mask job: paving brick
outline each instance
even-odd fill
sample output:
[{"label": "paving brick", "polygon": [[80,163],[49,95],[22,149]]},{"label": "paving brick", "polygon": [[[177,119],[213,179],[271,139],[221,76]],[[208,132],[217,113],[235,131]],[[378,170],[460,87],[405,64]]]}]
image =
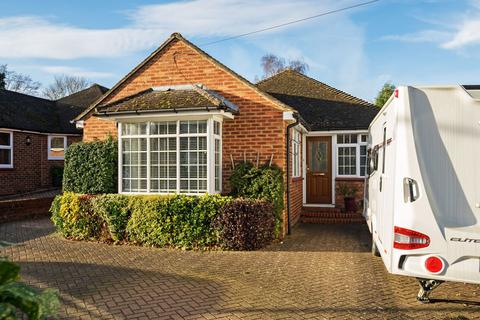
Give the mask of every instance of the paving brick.
[{"label": "paving brick", "polygon": [[372,257],[369,251],[370,236],[365,225],[301,225],[293,230],[292,236],[261,251],[251,252],[205,252],[150,248],[134,246],[114,246],[93,242],[78,242],[66,240],[53,233],[53,228],[48,218],[0,224],[0,240],[16,244],[0,250],[0,255],[6,255],[20,264],[23,281],[40,288],[58,288],[62,297],[59,318],[64,319],[416,319],[443,319],[462,315],[470,319],[479,319],[480,307],[453,302],[465,300],[480,302],[480,286],[451,283],[442,284],[433,294],[433,298],[451,300],[451,303],[440,302],[423,306],[415,301],[417,286],[415,279],[387,274],[380,259]]}]

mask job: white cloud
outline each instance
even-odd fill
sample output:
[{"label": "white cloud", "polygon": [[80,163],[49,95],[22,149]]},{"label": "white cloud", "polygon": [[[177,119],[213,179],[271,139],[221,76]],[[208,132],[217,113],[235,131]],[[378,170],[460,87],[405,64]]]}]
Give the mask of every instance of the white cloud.
[{"label": "white cloud", "polygon": [[[287,0],[268,1],[254,0],[192,0],[173,3],[159,4],[142,6],[128,13],[129,22],[124,28],[108,29],[91,29],[56,23],[42,17],[30,16],[21,16],[0,18],[0,58],[36,58],[65,59],[113,57],[122,56],[157,46],[172,32],[180,32],[190,37],[229,36],[251,31],[294,20],[339,7],[337,1],[332,0],[319,2],[312,0],[291,1]],[[341,6],[348,6],[353,0],[345,0]],[[271,32],[276,32],[283,29],[279,29]]]},{"label": "white cloud", "polygon": [[461,49],[465,47],[480,44],[480,0],[469,0],[470,6],[461,14],[454,12],[443,18],[439,18],[417,17],[417,19],[432,26],[432,28],[419,31],[407,34],[395,35],[387,35],[380,38],[380,40],[387,40],[414,43],[435,43],[440,47],[444,49]]},{"label": "white cloud", "polygon": [[461,25],[457,27],[457,30],[453,36],[450,40],[442,43],[441,47],[448,49],[457,49],[468,46],[480,44],[480,18],[469,20],[464,21]]},{"label": "white cloud", "polygon": [[121,29],[87,29],[74,27],[66,25],[53,24],[45,19],[37,17],[14,17],[0,19],[0,58],[39,58],[62,59],[71,59],[89,57],[108,57],[117,56],[140,50],[153,45],[163,38],[166,34],[159,34],[149,30],[133,29],[129,28]]},{"label": "white cloud", "polygon": [[407,34],[399,35],[389,35],[381,37],[380,40],[398,41],[402,42],[415,43],[426,43],[430,42],[435,43],[440,43],[446,41],[451,37],[451,33],[443,31],[433,30],[424,30],[416,32]]},{"label": "white cloud", "polygon": [[343,1],[341,5],[332,0],[326,1],[302,0],[298,1],[284,0],[271,1],[259,0],[195,0],[191,1],[142,6],[129,15],[136,27],[178,31],[189,35],[200,36],[223,36],[234,35],[268,27],[303,18],[335,8],[346,6],[354,1],[349,0]]},{"label": "white cloud", "polygon": [[105,72],[86,70],[81,68],[68,66],[40,66],[39,69],[53,75],[67,74],[71,76],[81,77],[88,78],[109,78],[115,75],[109,72]]}]

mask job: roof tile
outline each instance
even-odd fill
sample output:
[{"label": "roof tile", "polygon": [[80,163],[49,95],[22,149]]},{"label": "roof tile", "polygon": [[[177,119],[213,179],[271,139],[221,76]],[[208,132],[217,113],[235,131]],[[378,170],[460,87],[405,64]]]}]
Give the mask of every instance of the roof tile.
[{"label": "roof tile", "polygon": [[257,83],[257,87],[298,111],[303,119],[308,123],[312,130],[318,131],[337,130],[354,130],[367,129],[369,125],[379,110],[379,109],[370,103],[340,90],[334,88],[314,79],[292,70],[286,70]]}]

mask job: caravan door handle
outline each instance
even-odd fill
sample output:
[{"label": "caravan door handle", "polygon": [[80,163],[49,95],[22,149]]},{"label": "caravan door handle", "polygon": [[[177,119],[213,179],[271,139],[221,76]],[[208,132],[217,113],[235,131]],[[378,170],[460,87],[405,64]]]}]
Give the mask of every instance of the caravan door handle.
[{"label": "caravan door handle", "polygon": [[420,194],[418,185],[417,181],[411,178],[405,177],[403,181],[404,187],[404,202],[413,202],[417,200],[419,198]]}]

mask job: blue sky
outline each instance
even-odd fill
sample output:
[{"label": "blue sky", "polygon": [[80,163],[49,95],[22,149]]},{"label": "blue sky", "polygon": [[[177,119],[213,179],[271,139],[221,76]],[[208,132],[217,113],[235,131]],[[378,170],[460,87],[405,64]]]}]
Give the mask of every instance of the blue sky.
[{"label": "blue sky", "polygon": [[[80,76],[109,87],[113,85],[168,37],[173,32],[180,32],[197,45],[359,3],[365,0],[251,0],[210,0],[156,1],[138,0],[122,1],[106,0],[58,1],[17,0],[0,2],[0,64],[9,64],[9,69],[28,74],[45,86],[58,74],[68,74]],[[383,83],[389,81],[398,84],[421,84],[480,83],[480,0],[382,0],[371,5],[247,37],[201,47],[210,54],[251,81],[261,73],[260,57],[268,52],[290,59],[302,58],[310,65],[309,76],[365,99],[372,100]]]}]

